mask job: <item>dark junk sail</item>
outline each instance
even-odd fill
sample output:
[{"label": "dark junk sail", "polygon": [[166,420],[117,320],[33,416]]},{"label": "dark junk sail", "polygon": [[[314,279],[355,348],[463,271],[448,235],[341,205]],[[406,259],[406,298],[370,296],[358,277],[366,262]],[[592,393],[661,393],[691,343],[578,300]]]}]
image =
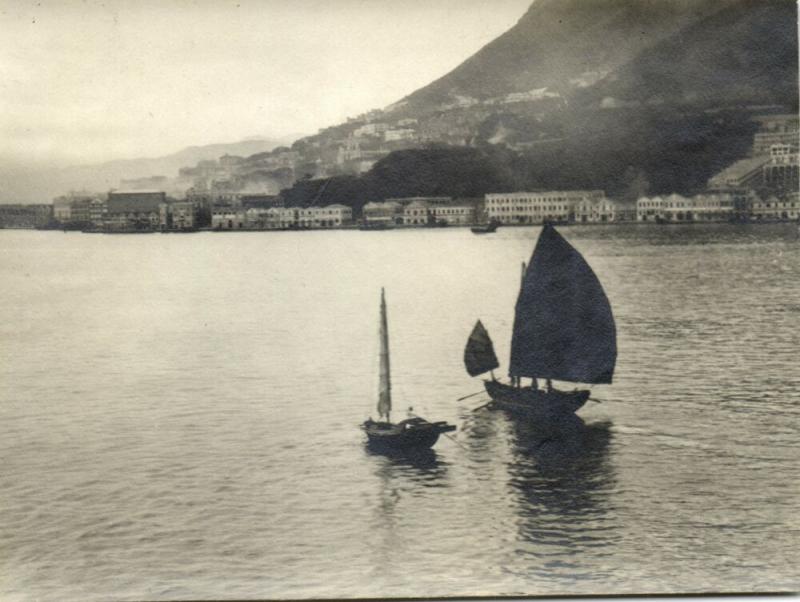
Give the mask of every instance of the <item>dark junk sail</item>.
[{"label": "dark junk sail", "polygon": [[607,384],[612,382],[617,352],[615,324],[608,299],[595,274],[580,254],[551,225],[546,225],[540,235],[524,277],[516,305],[509,374],[514,377],[532,377],[593,384]]},{"label": "dark junk sail", "polygon": [[499,367],[499,363],[494,350],[492,342],[483,324],[478,320],[474,327],[472,332],[469,337],[464,353],[464,361],[466,369],[470,376],[476,376],[484,373]]}]

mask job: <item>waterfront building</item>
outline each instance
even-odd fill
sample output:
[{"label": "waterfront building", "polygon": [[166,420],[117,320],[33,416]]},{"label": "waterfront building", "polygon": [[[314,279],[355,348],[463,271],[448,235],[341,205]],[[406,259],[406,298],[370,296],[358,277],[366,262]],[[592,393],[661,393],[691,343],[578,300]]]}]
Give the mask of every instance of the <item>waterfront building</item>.
[{"label": "waterfront building", "polygon": [[422,226],[428,224],[430,220],[429,206],[427,202],[420,199],[415,199],[403,208],[403,221],[404,225],[415,226]]},{"label": "waterfront building", "polygon": [[403,224],[403,205],[396,201],[387,200],[382,202],[370,202],[364,205],[362,212],[364,223],[373,226],[383,226]]},{"label": "waterfront building", "polygon": [[779,196],[772,194],[765,198],[756,197],[752,202],[751,211],[751,219],[758,221],[783,221],[800,219],[800,196],[796,191],[787,195]]},{"label": "waterfront building", "polygon": [[641,197],[636,201],[637,217],[637,221],[641,221],[646,222],[650,221],[654,222],[663,218],[663,199],[659,196],[652,197]]},{"label": "waterfront building", "polygon": [[105,200],[98,195],[84,191],[80,192],[73,192],[54,198],[52,206],[52,216],[54,220],[62,224],[74,224],[81,223],[85,226],[94,219],[96,225],[100,226],[105,214]]},{"label": "waterfront building", "polygon": [[339,227],[351,224],[353,220],[353,212],[352,208],[341,204],[333,204],[322,208],[318,218],[323,222],[323,227]]},{"label": "waterfront building", "polygon": [[47,226],[52,222],[54,211],[53,205],[47,204],[0,204],[0,228],[38,228]]},{"label": "waterfront building", "polygon": [[100,228],[106,225],[108,214],[108,209],[107,202],[101,198],[95,197],[84,197],[74,200],[70,205],[70,216],[69,223],[76,224],[88,228]]},{"label": "waterfront building", "polygon": [[600,190],[573,190],[569,191],[548,191],[497,193],[485,194],[485,208],[488,219],[497,221],[502,224],[539,224],[547,221],[570,222],[575,220],[576,207],[582,201],[596,202],[605,199],[605,193]]},{"label": "waterfront building", "polygon": [[107,228],[113,230],[140,229],[159,229],[161,217],[161,204],[166,203],[166,193],[162,191],[112,191],[108,193],[107,206],[107,211],[104,222]]},{"label": "waterfront building", "polygon": [[437,224],[456,225],[469,225],[475,223],[475,209],[474,205],[468,204],[453,204],[451,205],[434,205],[429,209],[432,220]]},{"label": "waterfront building", "polygon": [[578,201],[575,206],[575,221],[579,223],[602,223],[616,221],[616,204],[608,198],[603,197],[601,198],[584,198]]},{"label": "waterfront building", "polygon": [[706,194],[724,194],[729,195],[732,201],[733,213],[732,217],[734,221],[745,221],[749,219],[751,214],[752,204],[756,197],[755,191],[751,188],[745,187],[725,187],[721,188],[711,188],[706,190]]},{"label": "waterfront building", "polygon": [[637,221],[653,221],[672,222],[676,223],[702,221],[728,221],[734,217],[734,200],[733,195],[725,193],[716,193],[712,194],[701,194],[690,197],[685,197],[679,194],[673,194],[663,197],[642,197],[637,200]]},{"label": "waterfront building", "polygon": [[403,206],[403,224],[411,226],[422,226],[436,223],[450,225],[467,225],[475,223],[476,217],[476,205],[480,204],[480,199],[464,199],[455,201],[450,197],[403,197],[390,199],[386,201],[396,202]]},{"label": "waterfront building", "polygon": [[211,215],[211,227],[215,230],[237,230],[244,229],[246,224],[246,211],[240,208],[226,207],[213,207]]},{"label": "waterfront building", "polygon": [[297,227],[299,210],[291,207],[274,207],[267,210],[266,225],[267,229],[288,229]]},{"label": "waterfront building", "polygon": [[269,219],[269,208],[257,207],[250,207],[244,210],[244,226],[246,229],[257,230],[266,229]]},{"label": "waterfront building", "polygon": [[299,227],[304,228],[330,228],[339,227],[351,223],[352,219],[352,209],[344,205],[336,204],[323,207],[313,207],[297,209],[297,222]]},{"label": "waterfront building", "polygon": [[165,202],[160,205],[160,229],[166,231],[174,230],[179,231],[193,230],[197,227],[198,205],[194,202],[185,200],[183,201]]}]

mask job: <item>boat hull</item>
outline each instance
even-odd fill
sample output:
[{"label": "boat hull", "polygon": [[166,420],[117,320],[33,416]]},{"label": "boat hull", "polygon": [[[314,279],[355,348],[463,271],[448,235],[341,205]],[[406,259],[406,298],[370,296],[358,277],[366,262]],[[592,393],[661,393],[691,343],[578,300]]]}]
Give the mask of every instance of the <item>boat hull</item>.
[{"label": "boat hull", "polygon": [[370,447],[381,449],[400,450],[426,449],[432,447],[438,441],[440,434],[456,430],[455,426],[449,425],[445,422],[428,422],[421,419],[410,419],[396,424],[369,420],[362,424],[362,428],[367,436]]},{"label": "boat hull", "polygon": [[531,419],[554,417],[566,414],[573,414],[585,404],[591,393],[587,390],[578,390],[569,392],[554,390],[550,392],[529,387],[515,387],[491,380],[484,383],[487,392],[492,399],[492,407],[504,410],[515,415]]},{"label": "boat hull", "polygon": [[484,224],[476,225],[471,227],[471,232],[477,234],[492,233],[496,231],[499,224],[496,222],[492,222],[488,224]]}]

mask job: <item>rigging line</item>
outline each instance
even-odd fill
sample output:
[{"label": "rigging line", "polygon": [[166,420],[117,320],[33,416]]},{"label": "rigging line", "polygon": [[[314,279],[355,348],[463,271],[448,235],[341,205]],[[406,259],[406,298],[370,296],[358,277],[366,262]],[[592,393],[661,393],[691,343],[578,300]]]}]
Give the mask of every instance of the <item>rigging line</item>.
[{"label": "rigging line", "polygon": [[490,400],[486,400],[486,402],[479,406],[471,410],[471,412],[475,412],[488,406],[492,404],[493,400],[489,399]]},{"label": "rigging line", "polygon": [[[482,390],[468,395],[467,395],[457,399],[456,401],[462,401],[471,397],[473,397],[480,394],[481,393],[485,393],[485,389]],[[501,378],[493,379],[497,382],[502,382],[502,376]]]}]

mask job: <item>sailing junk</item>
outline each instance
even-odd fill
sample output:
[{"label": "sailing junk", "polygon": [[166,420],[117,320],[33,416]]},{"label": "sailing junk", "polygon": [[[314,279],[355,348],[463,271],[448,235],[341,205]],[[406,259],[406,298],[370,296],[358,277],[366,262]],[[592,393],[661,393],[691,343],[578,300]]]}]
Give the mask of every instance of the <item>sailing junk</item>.
[{"label": "sailing junk", "polygon": [[370,418],[361,425],[367,435],[369,444],[374,447],[403,450],[433,447],[441,433],[453,431],[457,428],[443,421],[432,423],[418,416],[414,416],[395,424],[390,421],[391,404],[391,388],[388,331],[385,296],[382,288],[380,310],[380,358],[378,403],[377,407],[379,418],[384,420],[374,421]]},{"label": "sailing junk", "polygon": [[[503,384],[493,378],[485,381],[485,387],[491,398],[493,406],[529,417],[543,417],[576,411],[585,404],[591,393],[587,390],[559,391],[551,387],[551,380],[591,384],[611,384],[617,355],[615,323],[608,300],[598,279],[584,259],[549,223],[542,230],[528,267],[524,269],[520,292],[516,303],[509,373],[511,384]],[[482,323],[478,320],[467,343],[464,358],[467,372],[472,376],[484,373],[498,366],[491,340]],[[537,379],[547,379],[547,390],[538,389]],[[522,387],[520,381],[521,377],[531,377],[531,386]]]}]

